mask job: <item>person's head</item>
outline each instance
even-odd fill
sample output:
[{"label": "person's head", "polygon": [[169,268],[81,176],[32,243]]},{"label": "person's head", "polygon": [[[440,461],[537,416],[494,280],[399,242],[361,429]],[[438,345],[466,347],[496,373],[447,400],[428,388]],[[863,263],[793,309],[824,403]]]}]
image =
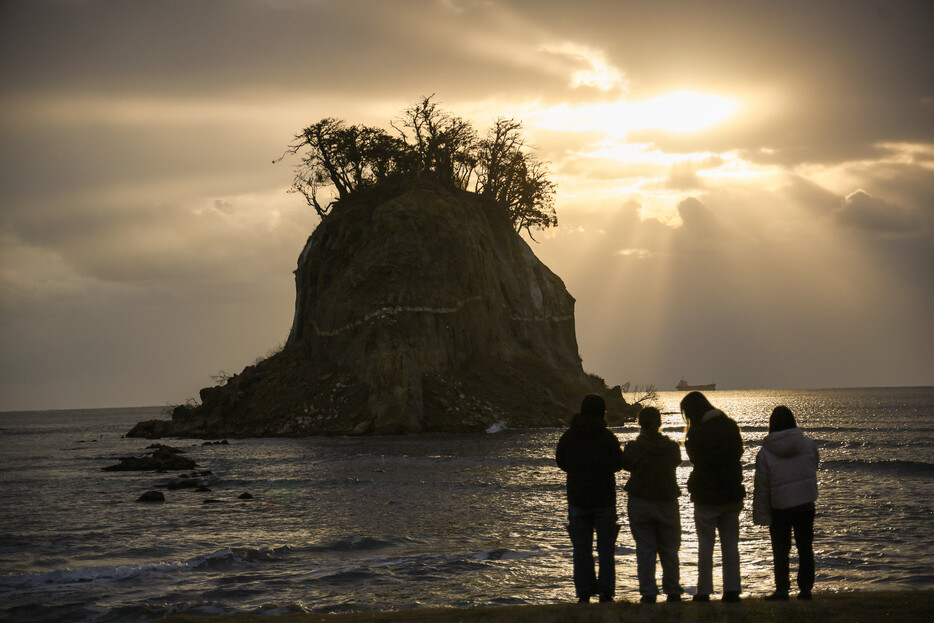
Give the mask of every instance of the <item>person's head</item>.
[{"label": "person's head", "polygon": [[682,415],[689,427],[700,420],[703,415],[714,408],[705,395],[698,391],[691,391],[680,401],[680,408]]},{"label": "person's head", "polygon": [[642,431],[649,432],[656,432],[660,430],[661,426],[661,415],[659,410],[653,406],[645,406],[640,412],[638,416],[638,423]]},{"label": "person's head", "polygon": [[603,397],[595,394],[589,394],[583,398],[581,405],[580,412],[581,415],[588,418],[601,419],[604,417],[606,410],[606,405]]},{"label": "person's head", "polygon": [[790,409],[783,404],[774,408],[769,420],[769,433],[777,432],[798,427],[794,416]]}]

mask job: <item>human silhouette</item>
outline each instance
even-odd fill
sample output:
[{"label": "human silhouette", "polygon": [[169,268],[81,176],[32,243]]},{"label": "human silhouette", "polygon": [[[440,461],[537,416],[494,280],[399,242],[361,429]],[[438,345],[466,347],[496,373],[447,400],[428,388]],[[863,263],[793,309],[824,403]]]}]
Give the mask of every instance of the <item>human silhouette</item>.
[{"label": "human silhouette", "polygon": [[[579,413],[574,416],[568,429],[562,435],[556,447],[556,461],[559,467],[567,473],[568,529],[573,548],[573,578],[578,602],[587,604],[592,596],[598,595],[601,602],[612,601],[615,594],[615,545],[620,527],[617,521],[615,472],[622,469],[623,457],[619,439],[608,429],[605,419],[606,406],[603,397],[591,394],[584,397]],[[595,575],[593,550],[594,531],[596,534],[596,544],[600,573]]]},{"label": "human silhouette", "polygon": [[815,502],[818,496],[817,477],[819,454],[816,443],[801,432],[790,409],[785,406],[776,406],[770,417],[768,433],[756,458],[753,500],[753,520],[755,525],[768,525],[772,549],[776,591],[765,599],[783,601],[789,599],[789,556],[793,531],[799,562],[797,581],[799,590],[798,599],[811,600],[815,574],[815,565],[813,549]]},{"label": "human silhouette", "polygon": [[739,516],[742,510],[745,491],[742,482],[742,464],[743,443],[738,425],[722,411],[713,407],[705,395],[697,391],[691,391],[680,402],[681,411],[687,424],[685,447],[693,468],[688,480],[688,490],[694,505],[694,517],[698,543],[698,579],[694,601],[709,601],[713,588],[713,551],[716,538],[719,534],[722,559],[723,601],[734,602],[740,600],[741,586],[739,550]]},{"label": "human silhouette", "polygon": [[661,433],[661,414],[657,408],[648,406],[642,409],[638,417],[640,432],[637,438],[627,443],[623,451],[624,466],[631,474],[624,488],[628,494],[627,508],[629,523],[636,547],[637,571],[642,603],[654,603],[659,592],[656,580],[656,557],[660,560],[662,569],[662,588],[669,602],[680,601],[683,591],[680,585],[679,562],[678,553],[681,541],[681,526],[678,500],[680,490],[677,484],[676,471],[682,460],[679,444]]}]

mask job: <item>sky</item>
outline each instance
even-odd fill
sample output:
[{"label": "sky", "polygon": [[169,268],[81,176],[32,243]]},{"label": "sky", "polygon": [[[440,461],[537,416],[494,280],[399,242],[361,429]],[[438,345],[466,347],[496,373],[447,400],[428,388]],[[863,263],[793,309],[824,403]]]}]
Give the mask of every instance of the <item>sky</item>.
[{"label": "sky", "polygon": [[628,382],[672,390],[679,379],[737,389],[934,385],[934,37],[934,5],[926,0],[653,1],[445,0],[120,0],[1,0],[0,10],[0,410],[182,404],[221,371],[235,373],[286,340],[294,308],[294,270],[299,252],[318,221],[301,196],[288,193],[294,161],[274,163],[298,131],[326,116],[383,127],[422,97],[433,94],[444,109],[473,122],[481,134],[498,117],[516,118],[557,185],[558,225],[529,243],[575,297],[577,336],[584,367],[613,385]]}]

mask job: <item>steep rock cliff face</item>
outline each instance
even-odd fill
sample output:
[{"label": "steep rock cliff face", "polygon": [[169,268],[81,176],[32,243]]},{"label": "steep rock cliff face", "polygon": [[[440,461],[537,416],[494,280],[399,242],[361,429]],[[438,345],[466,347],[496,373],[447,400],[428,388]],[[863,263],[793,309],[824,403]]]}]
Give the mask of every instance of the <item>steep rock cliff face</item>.
[{"label": "steep rock cliff face", "polygon": [[[202,390],[200,407],[176,409],[171,422],[143,423],[130,433],[139,435],[242,436],[478,430],[500,421],[512,426],[553,426],[572,414],[584,393],[605,391],[602,381],[584,374],[578,354],[574,323],[574,301],[560,279],[538,260],[501,212],[473,194],[428,186],[412,186],[390,199],[363,198],[341,205],[314,231],[301,253],[295,275],[297,291],[294,321],[285,348],[273,357],[248,368],[222,386]],[[611,404],[618,419],[626,405]]]}]

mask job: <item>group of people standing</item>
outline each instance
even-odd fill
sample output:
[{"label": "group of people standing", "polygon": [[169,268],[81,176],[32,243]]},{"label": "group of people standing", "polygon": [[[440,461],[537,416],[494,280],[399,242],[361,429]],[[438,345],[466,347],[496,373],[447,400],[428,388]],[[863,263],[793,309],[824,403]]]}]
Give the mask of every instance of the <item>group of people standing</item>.
[{"label": "group of people standing", "polygon": [[[568,529],[573,548],[573,577],[578,602],[587,603],[595,595],[601,602],[613,600],[615,593],[615,544],[620,529],[616,509],[616,471],[627,470],[631,474],[625,486],[629,523],[635,544],[639,590],[643,604],[657,602],[656,560],[662,564],[662,591],[670,602],[681,602],[683,591],[680,582],[679,559],[681,527],[676,470],[683,460],[679,444],[662,433],[660,410],[650,406],[641,409],[638,420],[640,433],[623,447],[605,421],[606,404],[601,396],[588,395],[557,444],[556,462],[567,473]],[[698,548],[696,601],[708,602],[713,591],[713,551],[718,535],[721,549],[723,602],[741,601],[739,542],[740,517],[746,492],[743,483],[743,443],[737,423],[710,403],[705,395],[694,390],[681,399],[680,410],[687,426],[684,445],[693,468],[686,485],[692,501]],[[786,600],[790,597],[789,560],[792,532],[799,557],[798,599],[810,599],[814,581],[813,529],[817,491],[818,450],[816,444],[799,430],[791,410],[781,405],[772,411],[768,433],[756,458],[753,500],[753,520],[756,525],[768,525],[772,546],[776,590],[767,599]],[[594,562],[594,534],[596,534],[597,571]]]}]

